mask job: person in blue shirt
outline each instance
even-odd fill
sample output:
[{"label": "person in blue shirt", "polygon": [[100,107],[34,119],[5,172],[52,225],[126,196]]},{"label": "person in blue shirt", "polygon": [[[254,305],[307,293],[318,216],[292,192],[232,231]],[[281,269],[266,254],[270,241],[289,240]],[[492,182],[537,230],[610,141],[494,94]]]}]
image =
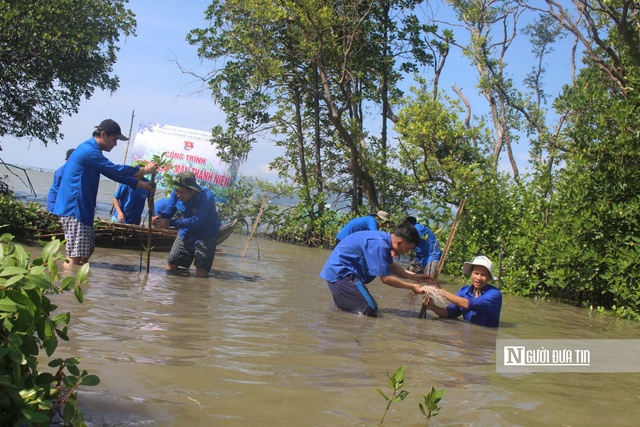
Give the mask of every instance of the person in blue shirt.
[{"label": "person in blue shirt", "polygon": [[416,218],[412,216],[408,216],[405,220],[411,222],[416,228],[421,238],[421,242],[415,249],[416,258],[409,266],[408,270],[418,273],[423,273],[431,276],[437,279],[439,274],[438,267],[439,261],[441,257],[441,249],[436,237],[432,230],[427,227],[417,222]]},{"label": "person in blue shirt", "polygon": [[[134,224],[137,225],[141,224],[142,216],[150,191],[133,187],[122,184],[117,186],[113,201],[113,210],[112,221],[116,223]],[[143,178],[142,181],[148,181],[148,178]]]},{"label": "person in blue shirt", "polygon": [[60,184],[66,163],[72,153],[74,152],[74,148],[67,150],[65,158],[65,163],[55,171],[52,184],[48,193],[47,200],[47,208],[48,212],[53,212]]},{"label": "person in blue shirt", "polygon": [[173,227],[178,228],[178,235],[175,240],[167,260],[166,271],[176,271],[180,268],[189,268],[193,262],[196,272],[196,277],[208,277],[214,259],[217,242],[217,238],[221,224],[218,217],[214,196],[212,192],[199,186],[195,176],[192,172],[187,171],[177,174],[173,179],[174,189],[167,200],[165,205],[152,219],[152,225],[162,228]]},{"label": "person in blue shirt", "polygon": [[120,183],[151,191],[152,183],[141,181],[145,174],[156,173],[157,165],[152,161],[143,167],[136,167],[124,165],[117,165],[108,160],[101,152],[110,151],[117,145],[118,140],[129,140],[121,132],[120,126],[114,120],[108,119],[101,122],[93,133],[93,137],[82,143],[76,148],[67,161],[64,170],[54,208],[53,213],[59,217],[65,235],[67,256],[71,264],[79,265],[87,262],[95,249],[95,233],[93,226],[97,196],[101,174]]},{"label": "person in blue shirt", "polygon": [[386,285],[397,288],[409,289],[417,294],[424,293],[421,285],[401,280],[406,279],[422,282],[426,282],[434,279],[425,275],[413,273],[406,270],[398,264],[393,262],[394,257],[408,253],[419,243],[420,238],[416,229],[412,224],[402,223],[391,233],[380,231],[361,231],[348,235],[334,248],[319,275],[327,282],[335,303],[341,310],[373,317],[377,317],[378,305],[366,286],[377,277]]},{"label": "person in blue shirt", "polygon": [[164,196],[160,196],[160,197],[154,199],[154,216],[159,212],[163,210],[167,204],[169,198]]},{"label": "person in blue shirt", "polygon": [[387,212],[380,210],[376,214],[372,214],[362,217],[352,219],[340,230],[336,236],[336,245],[347,236],[355,232],[362,231],[376,231],[380,229],[381,223],[388,223],[390,220],[389,215]]},{"label": "person in blue shirt", "polygon": [[463,263],[463,273],[471,277],[472,285],[463,286],[455,296],[446,290],[442,290],[442,296],[451,302],[447,307],[438,307],[431,299],[427,303],[427,308],[433,311],[441,318],[456,318],[462,315],[463,319],[474,324],[490,327],[498,327],[502,303],[502,293],[492,285],[488,284],[489,280],[497,280],[492,272],[492,262],[485,256],[477,256],[472,261]]}]

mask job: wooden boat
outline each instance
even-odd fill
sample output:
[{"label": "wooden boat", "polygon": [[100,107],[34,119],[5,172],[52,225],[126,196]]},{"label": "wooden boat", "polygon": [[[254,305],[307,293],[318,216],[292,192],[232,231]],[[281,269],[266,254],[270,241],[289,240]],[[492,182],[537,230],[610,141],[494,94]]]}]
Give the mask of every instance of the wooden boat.
[{"label": "wooden boat", "polygon": [[[118,223],[114,223],[100,219],[95,225],[96,231],[96,237],[95,242],[97,247],[104,247],[125,249],[142,250],[147,247],[148,239],[148,229],[146,226]],[[169,252],[177,235],[177,229],[162,229],[152,228],[151,239],[151,247],[153,251]],[[218,236],[217,243],[218,245],[225,241],[232,233],[238,221],[237,217],[231,222],[221,226]],[[52,233],[48,234],[34,233],[29,239],[48,240],[55,237],[61,240],[65,238],[63,233]]]}]

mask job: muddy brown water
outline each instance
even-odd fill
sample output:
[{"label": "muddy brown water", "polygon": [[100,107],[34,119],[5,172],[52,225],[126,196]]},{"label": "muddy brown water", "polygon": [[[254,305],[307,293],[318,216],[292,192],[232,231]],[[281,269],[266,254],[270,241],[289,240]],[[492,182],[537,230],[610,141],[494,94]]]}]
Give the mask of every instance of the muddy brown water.
[{"label": "muddy brown water", "polygon": [[[80,403],[89,426],[362,426],[378,424],[387,404],[375,389],[380,388],[388,395],[387,375],[406,364],[404,390],[410,391],[405,401],[392,404],[383,425],[398,426],[425,426],[425,419],[417,406],[431,386],[445,390],[441,412],[431,422],[431,426],[636,426],[640,417],[640,374],[570,373],[496,374],[495,339],[529,338],[640,338],[639,325],[560,303],[505,296],[500,328],[495,330],[452,320],[439,320],[430,312],[427,319],[416,319],[420,307],[406,301],[407,292],[387,287],[377,280],[369,285],[380,306],[380,318],[373,319],[341,312],[334,307],[327,285],[317,275],[329,254],[326,250],[306,248],[254,238],[245,257],[241,258],[248,236],[236,233],[220,246],[210,279],[199,279],[189,275],[167,275],[164,270],[166,253],[153,253],[148,275],[137,251],[98,248],[93,257],[83,305],[76,302],[71,294],[54,297],[61,310],[71,311],[70,342],[61,344],[54,356],[81,356],[81,368],[101,377],[100,385],[80,390]],[[443,277],[443,286],[453,291],[461,285]]]}]

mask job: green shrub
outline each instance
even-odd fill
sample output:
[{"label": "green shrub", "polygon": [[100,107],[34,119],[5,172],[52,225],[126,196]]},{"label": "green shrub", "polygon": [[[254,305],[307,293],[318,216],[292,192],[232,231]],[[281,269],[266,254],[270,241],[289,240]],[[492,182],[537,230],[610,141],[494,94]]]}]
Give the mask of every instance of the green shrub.
[{"label": "green shrub", "polygon": [[65,425],[84,425],[82,412],[78,409],[77,389],[80,385],[91,386],[99,383],[99,378],[79,369],[79,358],[52,359],[47,366],[55,369],[53,373],[43,372],[39,369],[38,358],[40,350],[44,350],[47,357],[51,357],[58,345],[58,339],[68,341],[69,312],[52,315],[58,307],[48,297],[73,290],[77,300],[82,303],[83,295],[80,285],[86,282],[90,264],[82,266],[75,277],[71,276],[59,279],[57,262],[66,259],[59,252],[61,242],[53,239],[44,246],[41,257],[32,260],[23,247],[12,242],[14,235],[4,234],[0,237],[2,248],[0,255],[0,426],[49,425],[56,416],[60,416]]}]

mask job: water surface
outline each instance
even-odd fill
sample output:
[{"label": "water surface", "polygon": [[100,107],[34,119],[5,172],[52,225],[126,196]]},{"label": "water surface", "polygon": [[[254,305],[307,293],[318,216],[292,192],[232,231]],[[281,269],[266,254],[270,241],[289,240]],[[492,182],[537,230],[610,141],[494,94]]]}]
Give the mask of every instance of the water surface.
[{"label": "water surface", "polygon": [[[430,312],[427,319],[417,319],[419,307],[406,301],[406,292],[383,285],[378,279],[369,285],[380,306],[380,318],[374,319],[341,312],[334,307],[328,287],[317,275],[329,253],[325,250],[300,247],[254,238],[244,259],[242,255],[248,237],[236,233],[219,247],[210,279],[199,279],[189,275],[167,275],[164,270],[166,253],[152,253],[150,274],[140,270],[141,258],[137,251],[98,248],[91,260],[91,270],[83,304],[78,304],[71,294],[55,297],[60,308],[71,312],[70,342],[61,344],[55,356],[82,356],[82,368],[101,377],[100,385],[81,390],[80,400],[89,426],[362,426],[378,424],[387,403],[374,390],[379,387],[388,394],[387,375],[407,364],[404,389],[410,392],[406,400],[392,405],[384,424],[395,426],[422,426],[426,423],[417,405],[432,386],[445,390],[441,413],[431,421],[433,426],[635,426],[640,418],[640,374],[547,373],[503,375],[495,372],[495,340],[515,338],[640,338],[639,325],[559,303],[505,296],[500,329],[490,329],[455,320],[439,320]],[[454,292],[460,285],[444,278],[442,285]]]}]

